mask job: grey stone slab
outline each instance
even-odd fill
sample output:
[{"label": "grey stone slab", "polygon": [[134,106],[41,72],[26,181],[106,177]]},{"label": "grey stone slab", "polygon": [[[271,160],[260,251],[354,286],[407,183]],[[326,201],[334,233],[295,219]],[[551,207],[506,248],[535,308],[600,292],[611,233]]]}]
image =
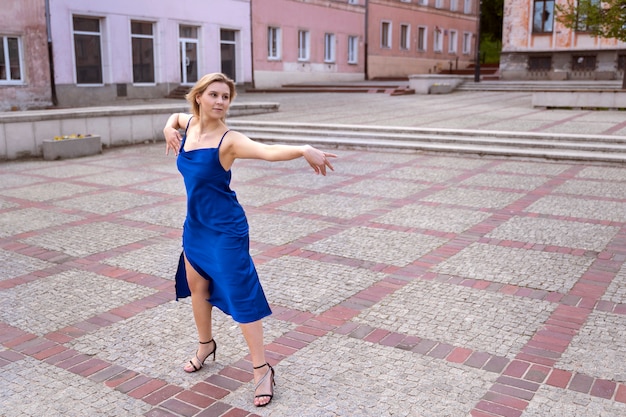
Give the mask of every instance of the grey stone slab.
[{"label": "grey stone slab", "polygon": [[104,384],[93,382],[80,376],[49,364],[37,361],[31,358],[25,358],[24,360],[11,363],[3,367],[0,376],[0,402],[2,406],[2,416],[7,417],[30,417],[53,416],[75,417],[92,416],[137,416],[142,415],[152,409],[151,405],[110,388]]},{"label": "grey stone slab", "polygon": [[141,184],[132,186],[133,189],[166,194],[177,196],[185,196],[186,194],[184,183],[182,178],[179,174],[174,176],[158,180],[160,181]]},{"label": "grey stone slab", "polygon": [[626,404],[597,397],[592,396],[588,394],[558,388],[547,385],[542,385],[533,397],[527,408],[523,412],[521,417],[558,417],[571,416],[604,417],[614,417],[626,415]]},{"label": "grey stone slab", "polygon": [[320,194],[310,197],[306,197],[294,202],[281,205],[279,209],[287,211],[312,214],[316,215],[346,219],[350,219],[387,205],[386,201],[360,197],[349,197],[330,194]]},{"label": "grey stone slab", "polygon": [[570,168],[573,165],[555,162],[544,163],[540,162],[522,161],[504,161],[491,168],[490,171],[503,172],[507,172],[530,175],[553,176],[558,175]]},{"label": "grey stone slab", "polygon": [[449,169],[426,167],[415,164],[419,166],[407,166],[393,169],[383,175],[383,176],[388,177],[430,183],[444,183],[462,174],[463,170],[453,169]]},{"label": "grey stone slab", "polygon": [[76,197],[55,202],[56,206],[72,209],[77,209],[97,214],[109,214],[141,206],[163,201],[164,197],[160,197],[134,193],[123,191],[105,191],[94,195],[89,195]]},{"label": "grey stone slab", "polygon": [[623,264],[618,272],[609,285],[602,297],[602,300],[610,301],[615,303],[626,304],[626,265]]},{"label": "grey stone slab", "polygon": [[53,331],[69,326],[114,308],[153,294],[155,290],[130,283],[79,270],[69,270],[37,281],[31,282],[5,290],[0,301],[0,316],[5,323],[31,333],[41,336]]},{"label": "grey stone slab", "polygon": [[571,221],[532,217],[526,217],[514,216],[485,236],[491,238],[565,247],[583,249],[601,252],[619,231],[618,227]]},{"label": "grey stone slab", "polygon": [[248,216],[248,220],[250,229],[250,238],[252,241],[274,245],[284,245],[295,241],[308,235],[325,229],[333,225],[332,223],[317,220],[303,219],[291,216],[276,214],[255,213]]},{"label": "grey stone slab", "polygon": [[85,256],[108,250],[153,237],[159,234],[154,232],[107,222],[96,222],[79,226],[70,227],[56,231],[43,233],[23,240],[26,243],[48,249],[65,253],[72,256]]},{"label": "grey stone slab", "polygon": [[252,383],[245,385],[225,398],[226,402],[260,416],[287,416],[320,417],[349,416],[355,417],[426,416],[466,416],[495,379],[496,375],[482,371],[392,348],[373,344],[363,341],[329,334],[282,361],[276,367],[276,388],[274,402],[265,409],[258,409],[252,406],[251,393],[253,389]]},{"label": "grey stone slab", "polygon": [[622,167],[594,166],[587,166],[582,169],[577,175],[578,178],[596,179],[609,181],[613,180],[618,181],[626,181],[626,168]]},{"label": "grey stone slab", "polygon": [[400,208],[378,217],[373,220],[377,222],[407,227],[434,230],[453,233],[461,233],[485,220],[491,215],[482,211],[431,206],[414,204],[408,204]]},{"label": "grey stone slab", "polygon": [[433,281],[415,280],[358,315],[353,321],[387,330],[466,348],[513,359],[550,315],[556,306],[548,302],[511,296],[500,293],[487,292],[466,287]]},{"label": "grey stone slab", "polygon": [[0,280],[10,279],[53,266],[54,264],[31,257],[0,249],[0,265],[3,265],[0,269]]},{"label": "grey stone slab", "polygon": [[[354,158],[361,162],[364,162],[390,164],[404,164],[413,161],[420,161],[421,156],[413,152],[390,152],[382,150],[375,150],[377,151],[366,152],[362,152]],[[337,165],[340,166],[341,162]]]},{"label": "grey stone slab", "polygon": [[524,194],[520,193],[488,190],[479,190],[455,187],[451,187],[441,191],[437,192],[423,199],[424,201],[481,208],[501,209],[521,198]]},{"label": "grey stone slab", "polygon": [[354,227],[340,233],[306,246],[305,249],[317,252],[378,263],[384,263],[399,266],[406,266],[448,241],[449,240],[417,233],[411,233],[364,227]]},{"label": "grey stone slab", "polygon": [[301,311],[307,311],[314,314],[318,314],[342,302],[346,299],[384,278],[384,274],[338,264],[325,263],[297,257],[285,256],[267,262],[257,266],[257,270],[268,298],[272,303]]},{"label": "grey stone slab", "polygon": [[75,215],[71,215],[50,210],[45,210],[37,208],[24,208],[26,209],[15,210],[4,213],[0,218],[0,237],[6,237],[17,234],[60,225],[83,219],[83,217]]},{"label": "grey stone slab", "polygon": [[63,162],[57,161],[48,167],[34,170],[31,170],[30,173],[56,179],[64,178],[82,177],[97,174],[102,174],[106,172],[111,172],[109,169],[101,167],[77,163],[73,161],[72,162],[64,161]]},{"label": "grey stone slab", "polygon": [[584,325],[576,334],[556,365],[557,368],[580,373],[590,376],[625,383],[626,381],[626,332],[622,331],[626,326],[626,316],[598,311],[593,311],[589,315]]},{"label": "grey stone slab", "polygon": [[121,217],[132,220],[174,228],[182,230],[186,215],[186,200],[178,199],[180,200],[168,204],[164,203],[147,209],[141,208],[129,213],[124,214]]},{"label": "grey stone slab", "polygon": [[169,240],[163,242],[146,246],[140,249],[129,251],[121,255],[103,260],[103,263],[119,267],[128,270],[156,276],[166,279],[174,280],[179,258],[182,249],[180,240]]},{"label": "grey stone slab", "polygon": [[366,176],[371,173],[389,168],[389,165],[384,163],[383,161],[363,161],[356,157],[352,160],[344,160],[342,151],[342,156],[338,159],[329,159],[335,169],[329,175],[345,174],[350,175],[361,175]]},{"label": "grey stone slab", "polygon": [[[161,379],[171,384],[188,389],[231,364],[245,357],[249,352],[239,326],[230,318],[217,309],[213,309],[213,336],[217,343],[216,361],[207,360],[203,369],[197,373],[185,373],[183,368],[193,356],[197,348],[197,335],[189,299],[184,299],[178,302],[172,301],[164,304],[88,334],[68,343],[70,347],[78,351],[152,377]],[[265,341],[269,342],[294,328],[294,324],[269,318],[264,320]]]},{"label": "grey stone slab", "polygon": [[[554,189],[554,193],[561,193],[582,196],[591,196],[618,199],[622,199],[626,194],[626,178],[623,183],[613,183],[606,181],[592,181],[570,180],[559,186]],[[626,212],[626,205],[624,209]]]},{"label": "grey stone slab", "polygon": [[95,190],[96,188],[88,186],[74,184],[61,182],[46,182],[23,187],[0,190],[0,195],[2,195],[27,200],[40,202],[65,198],[84,193]]},{"label": "grey stone slab", "polygon": [[415,183],[402,180],[388,180],[364,179],[364,180],[338,188],[337,191],[375,197],[398,198],[405,198],[428,188],[428,186],[424,184]]},{"label": "grey stone slab", "polygon": [[235,189],[235,186],[232,187],[236,192],[238,200],[244,207],[247,206],[259,207],[285,199],[299,195],[301,192],[285,188],[281,188],[257,185],[238,184]]},{"label": "grey stone slab", "polygon": [[80,181],[87,183],[114,186],[123,186],[132,185],[145,182],[151,182],[166,178],[166,174],[150,171],[151,172],[140,170],[141,171],[131,170],[116,170],[102,174],[90,175],[81,177]]},{"label": "grey stone slab", "polygon": [[510,175],[499,173],[482,173],[471,177],[461,182],[461,184],[465,186],[469,185],[486,187],[503,188],[531,191],[537,188],[546,182],[549,178],[541,176],[532,176]]},{"label": "grey stone slab", "polygon": [[436,265],[433,270],[438,273],[455,276],[489,281],[549,291],[568,292],[594,261],[594,258],[557,253],[506,247],[477,243],[473,243],[456,254]]},{"label": "grey stone slab", "polygon": [[485,159],[468,155],[463,157],[453,157],[445,156],[424,158],[422,161],[421,159],[419,165],[441,167],[454,169],[455,170],[461,169],[468,170],[473,170],[478,169],[493,162],[489,159]]},{"label": "grey stone slab", "polygon": [[605,220],[623,223],[626,222],[626,207],[623,201],[617,202],[587,199],[571,197],[553,196],[546,196],[527,207],[524,211],[532,213],[537,213],[585,219]]},{"label": "grey stone slab", "polygon": [[9,172],[4,173],[0,172],[0,189],[18,187],[29,185],[36,183],[45,181],[45,179],[29,176],[17,174]]},{"label": "grey stone slab", "polygon": [[344,178],[339,176],[334,176],[330,174],[326,176],[320,175],[316,175],[311,168],[310,172],[299,172],[291,174],[283,175],[276,177],[271,177],[263,183],[266,185],[285,186],[292,188],[298,188],[310,190],[313,189],[315,190],[344,181]]},{"label": "grey stone slab", "polygon": [[0,198],[0,209],[2,210],[6,209],[19,207],[19,204],[17,204],[13,202],[8,201],[4,199]]}]

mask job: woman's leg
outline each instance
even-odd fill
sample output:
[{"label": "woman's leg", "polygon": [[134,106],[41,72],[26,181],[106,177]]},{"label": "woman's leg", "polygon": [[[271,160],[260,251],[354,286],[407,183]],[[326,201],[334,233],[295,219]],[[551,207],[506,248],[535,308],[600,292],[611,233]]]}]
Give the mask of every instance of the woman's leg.
[{"label": "woman's leg", "polygon": [[[241,329],[250,351],[253,367],[260,367],[253,370],[255,386],[270,369],[266,366],[261,366],[266,363],[264,342],[263,339],[263,328],[262,321],[259,320],[251,323],[240,324]],[[263,383],[255,390],[255,395],[273,394],[273,377],[264,379]],[[263,406],[270,402],[271,397],[266,397],[254,398],[254,406]]]},{"label": "woman's leg", "polygon": [[[215,343],[206,343],[212,340],[212,306],[209,302],[209,282],[197,272],[185,258],[185,266],[188,284],[191,292],[192,309],[198,334],[198,341],[204,343],[200,343],[195,357],[190,359],[198,370],[202,365],[202,360],[206,358],[215,348]],[[194,372],[194,367],[189,362],[185,368],[186,372]]]}]

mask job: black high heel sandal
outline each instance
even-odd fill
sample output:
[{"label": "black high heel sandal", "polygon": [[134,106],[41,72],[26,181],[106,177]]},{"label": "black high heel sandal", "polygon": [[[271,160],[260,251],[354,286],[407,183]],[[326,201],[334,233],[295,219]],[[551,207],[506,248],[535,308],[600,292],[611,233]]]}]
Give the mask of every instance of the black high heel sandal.
[{"label": "black high heel sandal", "polygon": [[266,378],[270,375],[271,379],[271,394],[263,394],[255,395],[254,399],[259,398],[264,398],[268,396],[269,400],[266,404],[255,405],[258,407],[263,407],[268,405],[272,401],[274,392],[274,386],[276,385],[274,377],[275,373],[273,367],[268,363],[252,368],[255,369],[259,369],[268,366],[269,368],[265,374],[258,382],[255,386],[254,392],[263,383]]},{"label": "black high heel sandal", "polygon": [[209,356],[213,355],[213,361],[215,361],[215,357],[216,353],[217,345],[213,338],[209,341],[205,342],[198,342],[201,344],[208,344],[212,342],[214,345],[213,350],[207,354],[203,360],[201,360],[198,356],[198,351],[196,351],[195,358],[198,362],[200,364],[197,368],[192,359],[189,362],[193,368],[193,370],[188,370],[187,366],[184,368],[185,372],[190,373],[196,372],[203,368],[204,363]]}]

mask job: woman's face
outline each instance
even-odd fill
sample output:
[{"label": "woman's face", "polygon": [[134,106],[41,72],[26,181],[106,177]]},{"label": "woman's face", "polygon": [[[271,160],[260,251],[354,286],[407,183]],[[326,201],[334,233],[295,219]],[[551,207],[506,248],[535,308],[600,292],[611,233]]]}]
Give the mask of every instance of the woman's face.
[{"label": "woman's face", "polygon": [[231,96],[229,87],[226,83],[220,82],[214,82],[209,85],[196,99],[200,107],[200,112],[221,119],[225,117],[231,102]]}]

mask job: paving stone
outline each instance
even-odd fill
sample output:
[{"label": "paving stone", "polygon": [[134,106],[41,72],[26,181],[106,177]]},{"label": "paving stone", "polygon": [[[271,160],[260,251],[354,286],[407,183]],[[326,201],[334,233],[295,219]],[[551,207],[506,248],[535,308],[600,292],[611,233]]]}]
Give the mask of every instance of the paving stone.
[{"label": "paving stone", "polygon": [[51,227],[68,223],[83,219],[83,217],[76,215],[72,215],[51,210],[45,210],[37,208],[26,208],[24,209],[16,210],[5,212],[0,219],[0,238],[35,230]]},{"label": "paving stone", "polygon": [[137,194],[123,191],[105,191],[96,195],[82,196],[55,202],[56,206],[72,209],[77,209],[97,214],[110,214],[115,212],[129,209],[144,205],[152,204],[164,200],[160,197]]},{"label": "paving stone", "polygon": [[571,180],[555,188],[554,192],[583,196],[592,196],[619,199],[626,195],[626,183],[611,183],[606,181],[602,182],[596,181],[587,181]]},{"label": "paving stone", "polygon": [[485,220],[491,214],[480,211],[472,210],[430,206],[414,204],[409,204],[376,218],[374,221],[382,223],[414,228],[427,229],[453,233],[461,233]]},{"label": "paving stone", "polygon": [[571,221],[542,218],[514,216],[486,235],[486,237],[505,240],[511,240],[541,244],[584,249],[594,251],[602,251],[620,229],[618,227]]},{"label": "paving stone", "polygon": [[391,170],[382,175],[384,176],[394,178],[430,183],[444,183],[462,174],[463,171],[456,169],[448,169],[417,166],[415,167],[412,166],[408,167],[402,167]]},{"label": "paving stone", "polygon": [[128,251],[125,254],[103,260],[102,262],[108,265],[116,266],[130,271],[134,271],[167,279],[174,280],[180,254],[182,250],[181,243],[173,240],[169,240],[165,242],[149,245],[137,250]]},{"label": "paving stone", "polygon": [[298,240],[309,235],[320,231],[334,225],[328,222],[308,219],[304,219],[278,214],[273,214],[253,213],[248,216],[248,220],[250,229],[250,239],[253,241],[278,246],[287,244]]},{"label": "paving stone", "polygon": [[294,190],[263,186],[240,184],[235,188],[233,187],[237,195],[238,200],[245,208],[246,206],[259,207],[285,199],[291,198],[299,195],[299,192]]},{"label": "paving stone", "polygon": [[0,318],[7,324],[41,336],[71,325],[114,308],[145,297],[155,292],[154,290],[141,286],[88,272],[77,270],[70,270],[36,281],[27,283],[4,291],[3,296],[0,300]]},{"label": "paving stone", "polygon": [[478,243],[474,243],[439,264],[433,270],[439,273],[467,278],[471,278],[531,288],[565,293],[570,290],[593,262],[593,258],[564,254],[497,246]]},{"label": "paving stone", "polygon": [[158,235],[158,233],[137,228],[106,222],[97,222],[89,224],[69,227],[61,230],[43,233],[23,240],[23,242],[48,249],[62,252],[72,256],[85,256],[108,250],[153,237]]},{"label": "paving stone", "polygon": [[512,359],[548,317],[552,312],[555,306],[548,302],[511,296],[499,293],[482,292],[478,290],[434,281],[416,280],[359,314],[354,321],[399,333],[411,335],[459,347],[463,347]]},{"label": "paving stone", "polygon": [[441,191],[437,192],[423,199],[425,201],[436,203],[449,204],[480,208],[484,208],[499,209],[503,208],[519,199],[524,194],[518,193],[487,190],[478,190],[463,188],[451,187]]},{"label": "paving stone", "polygon": [[432,250],[447,242],[446,239],[415,233],[411,233],[380,229],[360,227],[355,227],[304,247],[305,249],[317,252],[379,263],[385,263],[398,266],[405,266],[413,262]]},{"label": "paving stone", "polygon": [[7,417],[21,417],[62,416],[74,417],[91,416],[135,416],[142,415],[152,408],[149,404],[133,398],[109,388],[103,384],[93,382],[72,373],[51,365],[37,361],[30,357],[3,367],[0,373],[0,383],[3,387],[0,391],[0,402],[2,406],[2,416]]},{"label": "paving stone", "polygon": [[0,269],[0,280],[10,279],[52,266],[55,264],[27,256],[0,249],[0,265],[3,265]]},{"label": "paving stone", "polygon": [[0,189],[18,187],[29,185],[36,183],[45,181],[45,179],[41,178],[23,175],[8,173],[2,174],[2,182],[0,182]]},{"label": "paving stone", "polygon": [[366,179],[359,182],[338,188],[338,191],[357,194],[366,196],[392,198],[405,198],[428,188],[427,185],[403,181],[380,180]]},{"label": "paving stone", "polygon": [[123,218],[162,226],[170,227],[176,229],[180,229],[182,234],[182,228],[184,224],[186,213],[186,200],[182,200],[169,203],[164,203],[148,208],[139,208],[136,210],[122,215]]},{"label": "paving stone", "polygon": [[602,297],[603,300],[605,300],[620,304],[626,304],[626,265],[622,265],[619,271],[615,277],[609,285]]},{"label": "paving stone", "polygon": [[608,220],[622,223],[626,222],[626,213],[623,202],[618,202],[567,197],[555,196],[546,196],[531,204],[525,211],[533,213],[539,213],[552,215],[573,217],[583,219]]},{"label": "paving stone", "polygon": [[335,195],[322,194],[310,197],[305,197],[295,202],[284,204],[280,206],[280,210],[302,213],[314,214],[316,215],[346,219],[350,219],[387,205],[385,201],[369,199],[370,198],[355,198]]},{"label": "paving stone", "polygon": [[504,188],[520,190],[526,190],[530,191],[536,189],[547,181],[548,177],[532,176],[509,175],[500,173],[481,173],[461,182],[460,184],[466,186],[468,185],[485,187]]},{"label": "paving stone", "polygon": [[96,174],[105,175],[109,175],[112,171],[106,168],[97,166],[93,166],[82,164],[55,164],[45,168],[37,169],[29,171],[31,174],[43,176],[55,179],[65,178],[79,177],[78,180],[82,181],[82,177]]},{"label": "paving stone", "polygon": [[43,201],[56,200],[95,190],[94,187],[80,185],[68,183],[56,182],[50,182],[46,183],[41,183],[23,187],[7,189],[0,189],[0,195],[3,195],[26,200],[42,202]]},{"label": "paving stone", "polygon": [[576,176],[580,178],[594,179],[612,181],[622,181],[626,180],[626,175],[622,167],[598,166],[587,166],[582,169]]},{"label": "paving stone", "polygon": [[522,415],[524,417],[551,417],[574,416],[586,416],[613,417],[626,415],[626,404],[608,400],[572,391],[564,390],[550,386],[544,385],[538,391]]},{"label": "paving stone", "polygon": [[527,175],[552,176],[559,175],[571,167],[571,165],[560,163],[552,163],[548,164],[539,162],[515,161],[505,161],[499,163],[494,167],[490,168],[490,171],[507,172]]},{"label": "paving stone", "polygon": [[177,175],[171,178],[160,179],[159,181],[152,182],[135,185],[131,186],[134,189],[158,193],[162,193],[176,196],[185,197],[185,192],[184,183],[182,178],[180,174],[176,173]]}]

